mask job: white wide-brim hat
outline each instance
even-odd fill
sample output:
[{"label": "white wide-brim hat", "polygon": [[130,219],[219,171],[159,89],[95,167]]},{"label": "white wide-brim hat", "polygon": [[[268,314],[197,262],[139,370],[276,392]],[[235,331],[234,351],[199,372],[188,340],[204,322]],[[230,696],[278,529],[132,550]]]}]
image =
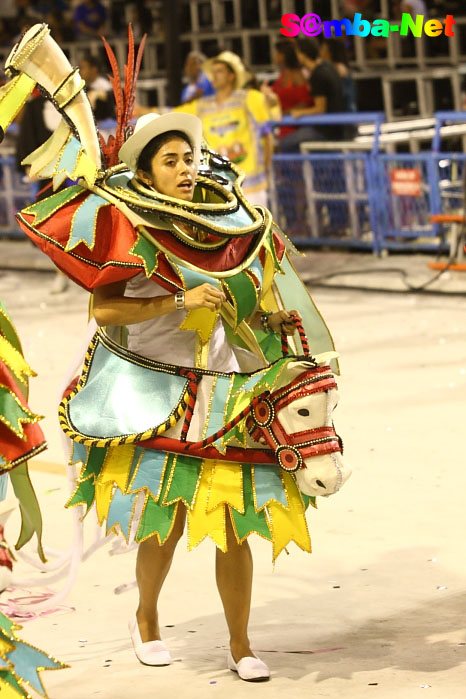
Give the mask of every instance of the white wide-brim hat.
[{"label": "white wide-brim hat", "polygon": [[200,162],[202,135],[202,122],[197,116],[180,112],[170,112],[163,115],[152,113],[144,115],[137,120],[134,132],[119,150],[119,159],[127,165],[132,172],[136,172],[138,158],[146,145],[154,138],[168,131],[180,131],[186,135],[194,150],[194,160],[197,166]]},{"label": "white wide-brim hat", "polygon": [[209,79],[210,81],[212,78],[212,74],[214,63],[221,62],[227,64],[234,73],[235,75],[235,89],[241,89],[247,81],[251,79],[251,74],[246,69],[240,57],[236,54],[228,50],[222,52],[213,58],[209,59],[202,65],[202,69]]}]

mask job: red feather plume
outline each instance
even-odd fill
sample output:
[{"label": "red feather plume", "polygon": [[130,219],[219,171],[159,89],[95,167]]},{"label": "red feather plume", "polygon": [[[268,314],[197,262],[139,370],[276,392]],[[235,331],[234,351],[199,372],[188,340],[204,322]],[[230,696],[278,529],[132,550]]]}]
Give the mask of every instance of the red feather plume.
[{"label": "red feather plume", "polygon": [[142,60],[143,52],[147,35],[146,34],[141,38],[135,62],[134,49],[134,38],[131,24],[128,24],[128,53],[127,62],[124,69],[124,90],[121,86],[121,77],[117,61],[113,50],[105,38],[103,38],[104,45],[112,70],[112,75],[108,75],[112,86],[115,99],[117,124],[115,134],[110,136],[106,143],[100,133],[99,136],[106,167],[110,167],[119,163],[118,154],[119,150],[131,133],[130,123],[134,107],[137,80]]}]

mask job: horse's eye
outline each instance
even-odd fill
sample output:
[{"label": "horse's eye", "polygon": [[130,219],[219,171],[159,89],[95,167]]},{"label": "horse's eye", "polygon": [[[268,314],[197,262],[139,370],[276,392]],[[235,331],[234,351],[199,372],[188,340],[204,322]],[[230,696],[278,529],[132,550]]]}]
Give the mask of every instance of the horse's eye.
[{"label": "horse's eye", "polygon": [[309,410],[305,408],[302,408],[298,410],[298,414],[301,416],[309,416]]}]

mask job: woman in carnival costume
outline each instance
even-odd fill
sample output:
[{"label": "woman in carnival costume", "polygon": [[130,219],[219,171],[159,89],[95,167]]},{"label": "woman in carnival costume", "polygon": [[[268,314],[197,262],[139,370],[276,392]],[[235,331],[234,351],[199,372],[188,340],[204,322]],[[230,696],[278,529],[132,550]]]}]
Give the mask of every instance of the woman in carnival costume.
[{"label": "woman in carnival costume", "polygon": [[[133,135],[128,129],[143,41],[135,61],[130,29],[124,92],[114,56],[106,44],[113,70],[118,122],[116,136],[99,145],[80,77],[49,36],[47,25],[35,25],[7,59],[6,68],[13,80],[4,88],[3,101],[10,107],[3,129],[37,83],[61,112],[64,120],[50,140],[26,159],[33,176],[53,177],[57,187],[66,176],[80,182],[24,210],[17,216],[22,229],[70,278],[93,293],[93,312],[99,328],[89,347],[80,378],[70,386],[60,407],[61,426],[74,442],[71,463],[83,462],[82,472],[69,505],[96,503],[97,517],[108,529],[140,542],[136,569],[140,600],[130,631],[136,655],[143,664],[168,665],[172,659],[159,634],[157,600],[187,519],[189,549],[208,537],[215,541],[217,582],[230,634],[229,668],[247,681],[268,680],[269,668],[252,653],[247,633],[252,583],[252,560],[247,538],[253,531],[272,542],[274,560],[290,541],[311,552],[305,510],[317,495],[334,493],[349,476],[341,459],[341,442],[331,426],[331,406],[327,399],[325,428],[309,430],[320,437],[302,444],[296,437],[310,431],[291,429],[299,446],[290,446],[285,431],[271,443],[256,430],[275,419],[247,423],[262,396],[280,394],[282,402],[303,385],[298,379],[311,365],[318,374],[313,390],[334,396],[336,385],[328,361],[336,361],[332,342],[326,326],[288,258],[293,246],[280,232],[267,209],[250,205],[241,191],[242,174],[230,162],[209,151],[202,141],[202,125],[197,117],[185,114],[147,115],[138,120]],[[324,353],[324,366],[281,354],[285,334],[293,354],[298,355],[293,336],[297,322],[310,338],[313,354]],[[314,456],[319,469],[308,476],[296,470],[309,460],[302,455]]]},{"label": "woman in carnival costume", "polygon": [[[42,561],[45,561],[41,540],[42,528],[41,514],[34,490],[29,477],[27,460],[46,449],[46,442],[38,422],[41,418],[30,410],[27,402],[28,378],[35,375],[23,357],[21,345],[13,323],[0,300],[0,523],[0,591],[10,584],[12,564],[9,550],[3,538],[3,523],[13,508],[12,501],[7,498],[7,488],[9,479],[20,507],[21,519],[20,535],[15,547],[17,551],[36,534],[38,542],[38,553]],[[0,612],[0,695],[6,699],[17,699],[30,697],[27,688],[31,687],[43,696],[48,697],[37,671],[45,669],[58,669],[67,667],[50,656],[19,639],[16,632],[22,627]]]}]

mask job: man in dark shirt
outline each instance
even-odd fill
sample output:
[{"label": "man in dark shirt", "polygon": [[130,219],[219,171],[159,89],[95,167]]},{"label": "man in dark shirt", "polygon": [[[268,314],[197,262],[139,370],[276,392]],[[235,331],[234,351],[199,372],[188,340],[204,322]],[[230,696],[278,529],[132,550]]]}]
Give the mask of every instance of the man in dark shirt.
[{"label": "man in dark shirt", "polygon": [[[310,91],[315,103],[313,107],[291,109],[290,115],[296,117],[342,112],[346,110],[345,109],[341,79],[337,71],[331,62],[324,60],[320,57],[320,48],[318,42],[310,37],[297,40],[297,55],[301,64],[311,72],[310,81]],[[299,152],[299,144],[304,141],[332,141],[343,138],[344,128],[339,125],[326,126],[316,125],[302,127],[280,140],[279,150],[283,152]]]},{"label": "man in dark shirt", "polygon": [[74,15],[74,20],[77,31],[77,38],[82,39],[88,38],[93,36],[100,37],[103,32],[107,14],[106,8],[97,0],[85,0],[77,6]]}]

